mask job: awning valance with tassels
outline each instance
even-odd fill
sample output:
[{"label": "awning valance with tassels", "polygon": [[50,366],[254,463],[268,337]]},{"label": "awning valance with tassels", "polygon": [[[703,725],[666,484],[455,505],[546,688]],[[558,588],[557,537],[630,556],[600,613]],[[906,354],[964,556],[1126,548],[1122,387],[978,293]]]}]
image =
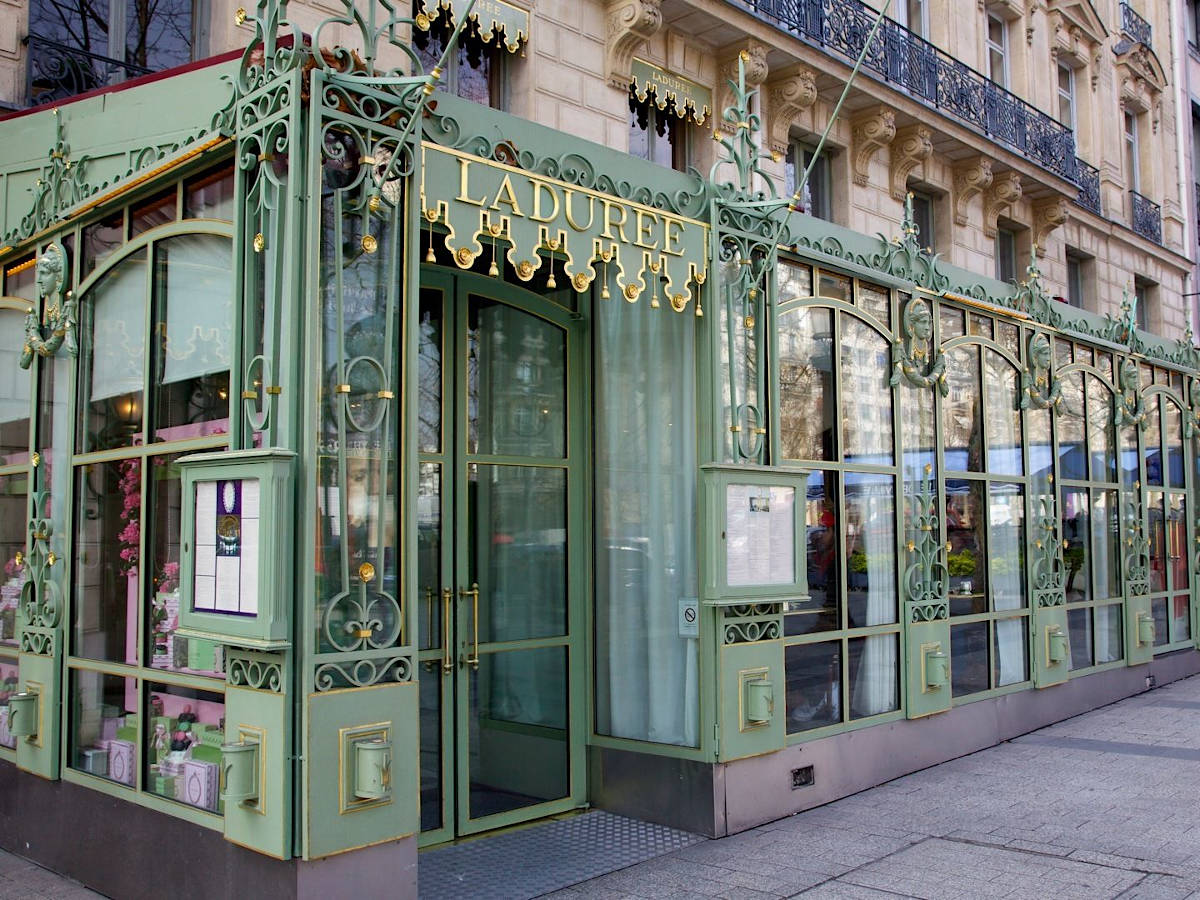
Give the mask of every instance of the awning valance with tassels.
[{"label": "awning valance with tassels", "polygon": [[[477,0],[470,14],[470,20],[478,24],[480,38],[487,44],[494,39],[498,46],[503,46],[511,53],[517,53],[528,38],[530,32],[528,11],[500,0]],[[432,22],[445,15],[452,25],[469,4],[469,0],[419,0],[419,10]]]},{"label": "awning valance with tassels", "polygon": [[635,58],[632,62],[631,91],[639,102],[646,102],[648,98],[659,110],[668,111],[682,119],[689,118],[698,125],[703,125],[711,114],[712,94],[708,88],[640,59]]},{"label": "awning valance with tassels", "polygon": [[585,292],[597,281],[603,298],[609,295],[609,285],[629,304],[641,299],[652,307],[668,306],[678,313],[689,309],[700,316],[698,288],[707,276],[708,225],[644,203],[426,142],[423,152],[421,195],[425,223],[445,229],[445,245],[460,268],[471,268],[479,258],[493,262],[506,257],[518,279],[529,282],[541,267],[561,260],[574,291]]}]

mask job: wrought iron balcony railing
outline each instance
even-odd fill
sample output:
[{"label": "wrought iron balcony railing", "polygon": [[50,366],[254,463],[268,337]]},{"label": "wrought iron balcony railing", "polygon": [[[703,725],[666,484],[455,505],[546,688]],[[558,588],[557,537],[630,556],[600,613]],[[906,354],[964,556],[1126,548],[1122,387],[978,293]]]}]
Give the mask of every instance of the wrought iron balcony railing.
[{"label": "wrought iron balcony railing", "polygon": [[27,50],[26,107],[53,102],[151,72],[147,68],[87,52],[31,33],[24,40]]},{"label": "wrought iron balcony railing", "polygon": [[[894,21],[886,19],[868,51],[862,68],[910,95],[1017,151],[1059,176],[1075,182],[1077,174],[1073,131]],[[865,46],[877,13],[859,0],[734,0],[780,29],[854,60]]]},{"label": "wrought iron balcony railing", "polygon": [[1102,215],[1099,170],[1080,159],[1076,159],[1078,174],[1077,180],[1080,187],[1076,201],[1080,206],[1093,212],[1098,215]]},{"label": "wrought iron balcony railing", "polygon": [[1148,47],[1151,46],[1152,28],[1148,21],[1139,14],[1126,2],[1120,2],[1121,16],[1121,31],[1136,43],[1140,43]]},{"label": "wrought iron balcony railing", "polygon": [[1161,207],[1139,193],[1131,190],[1131,227],[1134,232],[1157,243],[1162,243],[1162,226]]}]

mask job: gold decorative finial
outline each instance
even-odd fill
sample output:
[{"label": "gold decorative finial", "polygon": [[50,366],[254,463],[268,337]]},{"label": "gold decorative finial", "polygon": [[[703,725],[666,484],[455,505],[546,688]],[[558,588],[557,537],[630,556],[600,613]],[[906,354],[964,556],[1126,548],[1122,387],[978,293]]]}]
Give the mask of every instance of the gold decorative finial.
[{"label": "gold decorative finial", "polygon": [[365,562],[360,565],[358,572],[360,579],[365,583],[369,583],[375,579],[375,567],[369,562]]}]

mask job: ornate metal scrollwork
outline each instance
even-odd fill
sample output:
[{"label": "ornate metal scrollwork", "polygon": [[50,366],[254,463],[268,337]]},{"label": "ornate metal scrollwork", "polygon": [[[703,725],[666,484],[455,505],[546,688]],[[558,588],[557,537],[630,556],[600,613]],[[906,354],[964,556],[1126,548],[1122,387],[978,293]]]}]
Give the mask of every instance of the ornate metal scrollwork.
[{"label": "ornate metal scrollwork", "polygon": [[284,663],[282,654],[261,652],[239,648],[229,648],[226,667],[226,676],[228,685],[276,693],[283,692],[283,667]]},{"label": "ornate metal scrollwork", "polygon": [[365,563],[362,569],[370,569],[371,578],[363,577],[359,579],[357,590],[353,589],[339,593],[328,602],[322,621],[323,638],[339,652],[348,652],[389,648],[397,643],[403,631],[402,604],[388,592],[370,589],[374,569]]},{"label": "ornate metal scrollwork", "polygon": [[1125,526],[1125,572],[1128,589],[1131,596],[1143,596],[1149,592],[1149,539],[1145,532],[1143,521],[1143,509],[1141,485],[1140,481],[1135,481],[1131,490],[1122,490],[1122,515]]},{"label": "ornate metal scrollwork", "polygon": [[1021,375],[1021,391],[1019,405],[1020,409],[1036,408],[1061,413],[1064,409],[1064,401],[1061,382],[1055,377],[1053,351],[1048,336],[1040,331],[1030,338],[1028,348],[1028,365]]},{"label": "ornate metal scrollwork", "polygon": [[913,193],[906,194],[900,237],[889,240],[881,232],[877,235],[882,245],[879,251],[864,262],[872,268],[893,274],[934,292],[940,293],[946,290],[950,283],[949,277],[941,271],[938,254],[931,254],[919,244],[919,228],[915,221],[913,207]]},{"label": "ornate metal scrollwork", "polygon": [[[50,547],[50,540],[53,534],[53,521],[49,514],[50,492],[38,490],[33,495],[34,514],[28,524],[28,556],[26,560],[27,581],[22,587],[19,607],[21,615],[20,648],[24,652],[41,655],[53,655],[57,645],[58,628],[63,610],[61,591],[53,575],[53,568],[59,561]],[[40,458],[34,454],[34,478],[40,483]]]},{"label": "ornate metal scrollwork", "polygon": [[39,319],[36,307],[27,314],[25,326],[25,339],[19,362],[21,369],[28,369],[36,355],[51,358],[63,345],[70,356],[78,356],[76,302],[71,291],[62,296],[66,265],[65,255],[57,243],[49,243],[37,261],[36,272],[38,293],[44,307],[44,320]]},{"label": "ornate metal scrollwork", "polygon": [[782,611],[780,602],[738,604],[723,608],[723,643],[727,645],[777,639],[782,635],[781,615]]},{"label": "ornate metal scrollwork", "polygon": [[948,396],[949,388],[945,375],[946,364],[944,355],[932,346],[933,323],[932,312],[927,301],[919,297],[913,297],[906,304],[902,313],[903,340],[894,342],[892,350],[893,368],[890,384],[895,388],[903,380],[916,387],[923,388],[935,387],[942,397]]},{"label": "ornate metal scrollwork", "polygon": [[909,615],[908,620],[914,623],[934,621],[949,618],[948,590],[949,586],[949,573],[946,563],[942,561],[943,546],[940,540],[939,498],[936,491],[931,465],[926,464],[923,477],[906,495],[909,512],[909,539],[906,544],[910,560],[902,578]]},{"label": "ornate metal scrollwork", "polygon": [[1052,491],[1037,498],[1038,509],[1034,522],[1035,535],[1032,565],[1033,587],[1038,608],[1064,605],[1065,601],[1065,569],[1062,551],[1063,547],[1060,537],[1060,523],[1057,513],[1056,494]]},{"label": "ornate metal scrollwork", "polygon": [[342,687],[364,687],[382,683],[386,681],[401,683],[410,681],[412,677],[412,660],[406,656],[392,656],[394,657],[367,658],[350,661],[325,662],[316,667],[315,682],[318,691],[327,691]]}]

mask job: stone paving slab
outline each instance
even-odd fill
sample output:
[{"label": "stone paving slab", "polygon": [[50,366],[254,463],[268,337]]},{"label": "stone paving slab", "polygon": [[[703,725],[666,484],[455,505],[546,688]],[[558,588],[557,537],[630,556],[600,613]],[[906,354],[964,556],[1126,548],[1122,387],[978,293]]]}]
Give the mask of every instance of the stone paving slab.
[{"label": "stone paving slab", "polygon": [[720,840],[702,842],[675,853],[550,894],[557,900],[731,897],[803,898],[807,900],[893,900],[898,897],[946,900],[997,898],[1016,900],[1200,900],[1200,679],[1198,675],[1059,723],[1030,735],[902,778],[842,800]]}]

